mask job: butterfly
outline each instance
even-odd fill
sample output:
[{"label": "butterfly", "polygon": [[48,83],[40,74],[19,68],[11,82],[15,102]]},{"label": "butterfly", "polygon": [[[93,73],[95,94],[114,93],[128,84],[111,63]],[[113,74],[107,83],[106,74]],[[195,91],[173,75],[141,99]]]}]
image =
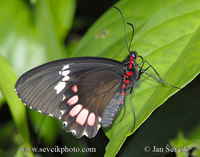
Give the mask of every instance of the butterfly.
[{"label": "butterfly", "polygon": [[[67,132],[72,132],[78,139],[84,135],[90,138],[94,137],[97,133],[100,127],[107,127],[112,124],[115,117],[125,102],[125,97],[128,90],[131,94],[135,81],[140,79],[141,74],[145,73],[163,84],[167,84],[147,61],[143,60],[142,56],[139,56],[136,51],[130,51],[130,45],[128,46],[129,54],[122,62],[110,59],[97,57],[82,57],[63,59],[47,63],[37,67],[23,74],[17,81],[15,85],[15,90],[18,96],[26,106],[34,110],[43,114],[48,115],[61,120],[63,124],[63,129]],[[148,68],[153,68],[159,78],[159,79],[153,77],[146,72]],[[142,62],[139,64],[136,63],[137,58],[141,58]],[[144,62],[150,65],[145,69],[143,69]],[[124,21],[121,11],[116,7],[121,14]],[[132,26],[134,33],[134,28],[132,24],[128,24]]]}]

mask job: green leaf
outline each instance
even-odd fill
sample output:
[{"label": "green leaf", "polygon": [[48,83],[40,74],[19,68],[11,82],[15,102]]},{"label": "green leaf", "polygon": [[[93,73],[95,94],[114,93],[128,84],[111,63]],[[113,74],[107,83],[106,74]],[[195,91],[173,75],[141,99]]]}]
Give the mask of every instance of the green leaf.
[{"label": "green leaf", "polygon": [[[30,145],[30,142],[28,129],[26,117],[25,107],[21,102],[14,91],[14,87],[16,80],[16,76],[10,66],[8,62],[0,55],[0,68],[1,66],[0,73],[0,88],[2,91],[7,101],[12,115],[18,130],[24,141],[24,145],[27,147],[31,146]],[[31,156],[33,156],[33,154],[31,152],[27,153]]]},{"label": "green leaf", "polygon": [[[194,152],[195,154],[198,153],[199,155],[200,151],[200,140],[199,138],[197,139],[198,138],[194,139],[189,139],[184,137],[182,132],[179,133],[177,138],[173,140],[171,140],[170,144],[172,147],[170,148],[181,148],[179,147],[184,148],[184,147],[188,150],[186,151],[185,151],[181,149],[181,151],[180,152],[176,152],[176,156],[179,157],[188,157],[189,155],[189,150],[193,149],[191,148],[195,148],[195,149],[192,153],[195,157]],[[199,128],[198,131],[200,130]]]},{"label": "green leaf", "polygon": [[2,93],[0,89],[0,109],[5,101],[5,98],[4,98]]},{"label": "green leaf", "polygon": [[9,0],[5,1],[0,1],[0,33],[1,31],[0,40],[0,52],[9,62],[12,66],[14,71],[18,74],[20,74],[26,70],[30,69],[30,68],[42,63],[45,60],[46,56],[43,46],[40,44],[38,39],[37,38],[38,35],[32,22],[31,12],[30,11],[27,4],[22,1],[18,1]]},{"label": "green leaf", "polygon": [[57,59],[61,58],[66,55],[64,52],[63,42],[64,36],[65,38],[67,33],[70,29],[72,24],[74,14],[75,6],[75,2],[71,0],[51,1],[53,0],[45,0],[41,1],[37,1],[36,6],[35,4],[36,10],[36,24],[37,26],[40,39],[44,46],[48,54],[48,59],[50,60]]},{"label": "green leaf", "polygon": [[58,0],[60,1],[49,0],[49,3],[52,13],[54,16],[52,17],[55,22],[56,31],[60,39],[64,40],[64,37],[65,39],[67,35],[72,26],[75,12],[76,1],[72,0]]},{"label": "green leaf", "polygon": [[[170,139],[170,144],[172,148],[186,147],[188,151],[188,152],[180,151],[182,152],[176,152],[176,156],[179,157],[187,157],[189,156],[189,150],[190,152],[193,148],[194,150],[192,152],[192,156],[199,156],[200,152],[200,133],[199,135],[200,129],[200,125],[199,123],[189,129],[191,131],[187,134],[182,131],[178,133],[178,135],[175,139],[171,140]],[[196,116],[195,111],[193,111],[192,114]],[[197,103],[193,100],[194,102],[192,103]],[[186,134],[187,136],[183,135]],[[193,109],[195,110],[197,108]],[[195,118],[197,117],[195,116],[194,116]],[[187,117],[189,117],[188,115]],[[194,88],[193,89],[194,91]]]},{"label": "green leaf", "polygon": [[[143,56],[158,72],[162,76],[166,82],[182,88],[197,76],[200,70],[200,52],[200,1],[196,0],[178,0],[174,1],[144,0],[139,1],[133,0],[127,0],[121,2],[117,5],[123,13],[126,22],[132,23],[135,27],[135,34],[132,48],[137,51],[139,55]],[[75,51],[74,56],[98,56],[111,58],[119,60],[123,60],[128,53],[125,44],[122,20],[118,12],[114,9],[111,9],[92,26],[80,43]],[[149,117],[151,113],[171,96],[177,92],[177,89],[170,87],[165,87],[151,78],[142,74],[140,81],[140,86],[135,88],[132,97],[136,113],[136,125],[134,131]],[[105,156],[112,156],[116,155],[123,143],[130,134],[133,124],[133,114],[132,107],[129,96],[127,96],[126,107],[126,111],[123,119],[119,124],[115,125],[123,117],[123,111],[118,115],[111,129],[106,129],[106,134],[110,140],[110,141],[106,148],[106,152]],[[127,35],[129,40],[133,31],[127,27]],[[148,73],[155,75],[152,70],[148,70]]]},{"label": "green leaf", "polygon": [[44,115],[38,112],[36,112],[30,109],[27,109],[31,112],[28,112],[28,114],[30,117],[31,123],[33,126],[34,130],[38,136],[37,142],[43,141],[44,142],[46,146],[53,146],[53,145],[55,142],[58,135],[58,130],[61,125],[59,120],[55,119],[52,117]]},{"label": "green leaf", "polygon": [[[132,137],[128,139],[128,143],[119,154],[120,157],[125,157],[130,154],[134,154],[134,156],[148,157],[163,156],[169,156],[170,152],[166,151],[166,146],[170,146],[169,141],[175,138],[180,130],[184,133],[184,137],[191,140],[192,139],[197,140],[200,138],[199,129],[200,124],[199,101],[198,97],[199,93],[199,88],[197,85],[199,82],[199,77],[196,77],[195,79],[180,91],[168,100],[154,112],[152,114],[145,122],[136,132]],[[154,146],[157,148],[163,148],[163,151],[153,152]],[[144,149],[145,145],[150,147],[150,152],[145,152]],[[183,147],[186,145],[179,145],[179,147]]]}]

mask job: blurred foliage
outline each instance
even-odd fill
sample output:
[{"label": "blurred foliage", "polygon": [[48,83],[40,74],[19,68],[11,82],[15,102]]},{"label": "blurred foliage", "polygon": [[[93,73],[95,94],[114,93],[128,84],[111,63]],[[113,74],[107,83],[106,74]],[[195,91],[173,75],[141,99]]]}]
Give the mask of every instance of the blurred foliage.
[{"label": "blurred foliage", "polygon": [[[23,139],[22,144],[23,144],[28,147],[30,147],[30,142],[27,124],[27,120],[25,110],[25,106],[21,103],[19,99],[16,95],[13,90],[14,85],[17,79],[8,62],[4,58],[0,56],[0,65],[1,69],[0,82],[0,88],[2,91],[6,99],[12,114],[14,120],[19,131],[19,132]],[[31,152],[30,151],[30,156],[32,156]]]},{"label": "blurred foliage", "polygon": [[[96,156],[103,154],[106,137],[99,135],[93,139],[76,139],[70,134],[64,133],[61,126],[61,122],[50,117],[45,116],[28,109],[28,119],[26,116],[25,107],[19,100],[14,92],[14,84],[17,78],[14,71],[18,76],[27,70],[40,64],[49,61],[66,57],[79,56],[98,56],[121,60],[127,56],[127,50],[125,46],[124,33],[121,16],[115,9],[109,9],[88,31],[79,42],[79,34],[72,31],[83,28],[85,23],[83,18],[75,18],[75,10],[79,3],[74,0],[62,0],[58,1],[50,0],[9,0],[5,1],[0,1],[0,29],[1,33],[0,38],[0,89],[3,94],[0,98],[1,112],[5,109],[3,103],[7,102],[13,118],[13,122],[9,116],[9,120],[1,124],[1,133],[6,136],[0,139],[1,150],[0,148],[0,155],[9,156],[14,154],[18,156],[27,155],[19,151],[21,146],[50,147],[54,147],[55,145],[80,148],[96,146],[97,151]],[[200,68],[199,60],[200,56],[199,52],[200,48],[200,0],[170,0],[166,1],[156,0],[124,0],[115,5],[122,10],[125,20],[135,25],[135,32],[134,41],[131,47],[152,64],[159,73],[168,82],[179,87],[183,87],[191,81],[199,74]],[[153,111],[167,100],[171,96],[177,92],[177,89],[169,87],[164,87],[159,83],[146,76],[142,76],[140,86],[135,88],[133,97],[136,114],[136,125],[134,131],[150,116]],[[104,129],[110,141],[106,148],[105,156],[113,156],[117,154],[126,138],[131,135],[130,131],[132,127],[133,121],[132,106],[127,95],[126,111],[123,119],[118,125],[114,125],[122,118],[124,109],[117,117],[115,123],[111,127]],[[137,157],[145,154],[143,150],[133,149]],[[89,153],[69,153],[69,156],[87,156]],[[179,142],[170,142],[173,147],[184,144],[180,139]],[[132,34],[131,28],[127,27],[127,36],[129,41]],[[10,148],[6,147],[4,143],[10,136]],[[188,139],[187,144],[196,143],[196,141]],[[125,156],[130,152],[133,154],[132,150],[121,154]],[[92,1],[88,1],[88,8],[85,8],[87,12]],[[28,132],[27,120],[31,122]],[[14,121],[18,132],[13,127]],[[130,141],[130,147],[132,148],[134,144]],[[146,128],[147,135],[152,136],[147,133],[150,129]],[[155,74],[150,69],[149,74]],[[32,153],[26,154],[32,157]],[[167,129],[162,131],[167,133]],[[93,140],[101,141],[99,143]],[[197,138],[197,134],[193,136]],[[110,3],[107,8],[111,6]]]},{"label": "blurred foliage", "polygon": [[189,151],[193,150],[192,151],[191,155],[194,156],[199,156],[200,154],[200,138],[197,138],[199,136],[199,128],[198,130],[198,135],[194,137],[196,138],[195,139],[193,139],[185,138],[182,133],[179,133],[178,137],[172,141],[170,143],[173,149],[174,148],[179,148],[179,151],[176,152],[177,156],[178,157],[185,157],[189,156]]}]

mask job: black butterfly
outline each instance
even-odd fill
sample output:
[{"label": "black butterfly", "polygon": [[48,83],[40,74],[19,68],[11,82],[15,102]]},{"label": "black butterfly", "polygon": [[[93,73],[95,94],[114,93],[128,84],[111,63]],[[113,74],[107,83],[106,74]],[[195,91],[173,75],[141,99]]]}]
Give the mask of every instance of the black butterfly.
[{"label": "black butterfly", "polygon": [[[150,76],[164,84],[167,84],[160,76],[150,64],[145,70],[143,66],[146,61],[134,51],[130,51],[130,44],[129,46],[129,55],[124,61],[120,62],[112,59],[92,57],[85,57],[64,59],[51,62],[37,67],[27,72],[20,77],[16,83],[15,88],[17,95],[26,106],[34,110],[61,120],[63,123],[63,127],[66,132],[72,132],[78,139],[84,135],[88,136],[90,138],[96,135],[100,126],[106,127],[109,126],[125,101],[125,97],[128,89],[131,93],[135,81],[139,79],[141,74],[145,73],[149,75],[146,71],[149,67],[153,68],[156,73],[159,77],[159,79],[157,79],[150,75]],[[139,56],[142,60],[141,64],[137,64],[136,60]],[[130,24],[133,29],[135,28]]]}]

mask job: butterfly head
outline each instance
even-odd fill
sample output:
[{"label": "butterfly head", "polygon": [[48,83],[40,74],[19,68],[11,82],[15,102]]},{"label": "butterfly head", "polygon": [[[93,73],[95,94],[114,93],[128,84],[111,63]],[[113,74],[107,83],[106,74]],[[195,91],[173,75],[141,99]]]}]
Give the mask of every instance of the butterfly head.
[{"label": "butterfly head", "polygon": [[136,51],[130,51],[129,57],[132,61],[133,60],[137,59],[138,56]]},{"label": "butterfly head", "polygon": [[136,51],[130,51],[128,58],[130,60],[137,60],[135,59],[140,58],[141,59],[141,63],[140,64],[144,62],[144,60],[142,56],[138,55]]}]

